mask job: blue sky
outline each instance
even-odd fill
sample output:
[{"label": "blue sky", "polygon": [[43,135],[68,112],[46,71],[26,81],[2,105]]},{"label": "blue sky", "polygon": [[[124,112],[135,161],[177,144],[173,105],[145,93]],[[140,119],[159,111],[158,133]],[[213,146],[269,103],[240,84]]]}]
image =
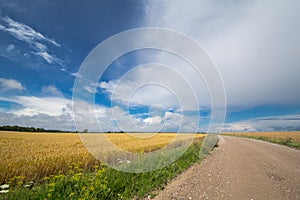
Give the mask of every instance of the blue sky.
[{"label": "blue sky", "polygon": [[[217,67],[223,80],[227,98],[227,114],[223,131],[257,131],[300,130],[300,66],[300,50],[299,1],[284,1],[259,0],[244,2],[228,0],[220,2],[191,0],[187,2],[176,0],[171,3],[164,1],[65,1],[0,1],[0,125],[11,125],[32,126],[52,129],[77,130],[73,120],[72,97],[75,78],[80,78],[78,71],[82,63],[91,50],[106,39],[123,31],[135,28],[152,27],[168,28],[184,33],[201,44]],[[81,113],[95,113],[100,127],[90,124],[88,119],[81,121],[81,125],[92,131],[112,131],[116,130],[137,131],[177,131],[180,123],[183,118],[182,131],[198,130],[205,131],[209,122],[211,106],[208,92],[204,85],[199,86],[197,97],[202,100],[197,107],[184,111],[180,110],[180,105],[173,94],[155,86],[144,87],[134,93],[128,108],[124,100],[135,84],[141,83],[149,77],[156,79],[163,79],[178,85],[185,90],[182,84],[176,80],[176,76],[168,75],[154,67],[138,66],[149,63],[162,63],[178,69],[183,66],[189,74],[188,66],[177,58],[162,51],[148,49],[128,53],[115,60],[96,84],[96,92],[87,86],[87,92],[95,92],[95,105],[83,101]],[[125,80],[121,79],[127,72],[131,72]]]}]

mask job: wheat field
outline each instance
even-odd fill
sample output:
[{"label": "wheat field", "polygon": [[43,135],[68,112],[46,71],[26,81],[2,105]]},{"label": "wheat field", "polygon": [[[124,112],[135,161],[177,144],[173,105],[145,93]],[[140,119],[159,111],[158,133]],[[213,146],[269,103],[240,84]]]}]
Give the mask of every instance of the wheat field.
[{"label": "wheat field", "polygon": [[[83,170],[87,170],[91,169],[95,166],[101,163],[93,157],[84,146],[78,134],[74,133],[38,133],[10,132],[0,131],[0,184],[8,182],[11,178],[17,178],[21,181],[33,181],[38,182],[42,181],[44,177],[51,175],[65,172],[72,166],[79,165]],[[135,137],[134,134],[130,135],[126,134],[104,134],[109,140],[120,148],[128,151],[141,153],[153,151],[161,148],[170,143],[175,138],[176,134],[170,133],[165,133],[161,134],[156,134],[151,137],[144,133],[144,137]],[[206,136],[202,134],[198,134],[194,137],[203,138]]]},{"label": "wheat field", "polygon": [[258,139],[271,142],[285,145],[293,147],[300,149],[300,131],[293,131],[289,132],[225,132],[222,134],[226,135],[230,135],[243,137],[247,137],[251,138]]}]

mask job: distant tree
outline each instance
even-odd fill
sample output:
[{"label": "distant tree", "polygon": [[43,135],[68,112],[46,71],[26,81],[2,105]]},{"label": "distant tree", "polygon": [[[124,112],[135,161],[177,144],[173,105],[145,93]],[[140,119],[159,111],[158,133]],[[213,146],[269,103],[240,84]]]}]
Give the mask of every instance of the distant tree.
[{"label": "distant tree", "polygon": [[86,133],[88,132],[88,129],[85,129],[81,132]]}]

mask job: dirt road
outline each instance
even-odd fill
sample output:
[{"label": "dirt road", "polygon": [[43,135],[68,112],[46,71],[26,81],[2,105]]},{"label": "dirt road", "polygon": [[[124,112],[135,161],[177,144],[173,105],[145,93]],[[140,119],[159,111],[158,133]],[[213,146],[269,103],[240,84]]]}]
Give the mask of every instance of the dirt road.
[{"label": "dirt road", "polygon": [[168,184],[164,190],[163,189],[155,199],[167,200],[166,199],[251,199],[300,199],[300,151],[278,145],[256,140],[226,136],[220,136],[219,146],[208,156],[200,164],[196,164]]}]

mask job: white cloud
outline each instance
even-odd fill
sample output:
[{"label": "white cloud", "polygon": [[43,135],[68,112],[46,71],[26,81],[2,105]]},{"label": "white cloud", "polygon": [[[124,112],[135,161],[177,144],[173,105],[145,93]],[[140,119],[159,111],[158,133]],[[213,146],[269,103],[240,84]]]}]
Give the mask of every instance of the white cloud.
[{"label": "white cloud", "polygon": [[[80,130],[89,129],[90,131],[111,130],[116,130],[115,124],[112,120],[112,110],[113,109],[98,105],[93,105],[87,102],[82,101],[72,102],[73,101],[64,97],[50,96],[45,97],[29,96],[16,96],[12,98],[6,98],[0,97],[0,101],[13,102],[19,105],[6,111],[0,111],[0,125],[15,125],[30,126],[41,127],[49,129],[71,130]],[[77,105],[75,110],[77,122],[77,129],[74,123],[73,116],[73,110],[72,105],[74,103]],[[90,119],[95,119],[96,116],[99,120],[99,124],[102,128],[101,130],[96,122]],[[57,91],[52,87],[45,87],[47,91]]]},{"label": "white cloud", "polygon": [[[31,27],[22,23],[16,21],[9,17],[5,17],[0,19],[1,24],[0,25],[0,30],[6,32],[11,35],[17,39],[26,43],[29,44],[34,51],[32,53],[39,56],[45,60],[47,62],[51,64],[55,62],[56,63],[61,65],[62,64],[62,60],[53,55],[52,55],[48,52],[48,48],[46,44],[46,43],[56,47],[61,47],[61,45],[54,40],[49,38],[41,33],[35,30]],[[12,50],[11,48],[12,46],[9,48]]]},{"label": "white cloud", "polygon": [[24,115],[31,116],[41,114],[43,114],[51,116],[57,116],[65,114],[70,114],[72,109],[72,101],[68,99],[61,97],[46,97],[26,96],[17,96],[10,100],[11,101],[17,103],[22,106],[22,108],[13,110],[9,112],[19,116]]},{"label": "white cloud", "polygon": [[46,51],[47,50],[47,46],[39,42],[36,42],[35,45],[37,48],[38,49],[41,51]]},{"label": "white cloud", "polygon": [[[156,104],[161,106],[166,109],[197,110],[198,110],[200,106],[209,106],[209,100],[207,100],[208,94],[201,78],[196,73],[192,74],[189,70],[185,70],[185,65],[168,67],[163,65],[149,64],[134,68],[119,79],[106,82],[102,82],[99,84],[99,88],[107,92],[112,101],[120,103],[124,105],[137,106],[151,106]],[[197,91],[192,88],[191,83],[193,86],[197,85]]]},{"label": "white cloud", "polygon": [[75,77],[79,78],[83,77],[79,74],[81,73],[76,72],[78,73],[71,73],[69,74]]},{"label": "white cloud", "polygon": [[45,51],[42,51],[38,52],[33,52],[33,54],[37,55],[44,59],[47,63],[51,64],[55,63],[62,64],[62,60],[51,55]]},{"label": "white cloud", "polygon": [[161,124],[163,119],[161,118],[163,117],[157,116],[153,117],[149,117],[143,120],[144,122],[151,125],[154,124]]},{"label": "white cloud", "polygon": [[269,104],[299,104],[300,100],[300,93],[297,85],[300,85],[300,80],[298,76],[300,72],[299,64],[300,60],[299,54],[300,50],[300,28],[297,24],[297,20],[299,16],[300,1],[282,1],[260,0],[248,2],[243,1],[237,2],[230,1],[220,2],[215,1],[193,0],[187,3],[180,0],[176,0],[171,3],[161,0],[159,1],[148,1],[145,5],[146,19],[144,23],[149,26],[157,26],[171,28],[182,32],[194,38],[204,46],[212,59],[217,65],[221,73],[225,84],[229,106],[255,106]]},{"label": "white cloud", "polygon": [[[107,93],[112,101],[113,108],[112,110],[113,114],[105,117],[114,116],[117,124],[121,130],[128,131],[152,131],[156,132],[161,131],[185,131],[190,132],[197,131],[199,122],[198,115],[190,116],[179,112],[184,111],[192,111],[198,112],[201,107],[209,107],[209,95],[201,78],[197,73],[186,69],[187,64],[176,59],[171,60],[169,64],[162,65],[150,64],[140,66],[133,69],[123,75],[120,79],[107,82],[100,82],[97,87]],[[138,109],[141,107],[149,107],[149,113],[129,114],[116,105],[120,105],[124,108],[133,108]],[[190,85],[197,86],[197,91],[195,94],[193,89]],[[206,124],[201,129],[208,128]]]},{"label": "white cloud", "polygon": [[60,47],[61,45],[54,40],[49,38],[38,32],[29,26],[26,25],[16,21],[9,17],[5,17],[0,19],[6,23],[6,26],[1,25],[0,28],[0,30],[7,32],[16,38],[20,40],[28,43],[34,45],[36,45],[37,41],[42,41],[50,43],[53,45]]},{"label": "white cloud", "polygon": [[94,88],[90,86],[86,86],[83,88],[86,88],[84,89],[90,93],[96,93],[96,88]]},{"label": "white cloud", "polygon": [[42,87],[42,93],[50,96],[63,96],[63,93],[54,85],[50,85]]},{"label": "white cloud", "polygon": [[[142,132],[149,131],[189,131],[189,132],[197,130],[197,118],[194,116],[185,116],[179,113],[167,111],[161,116],[155,115],[155,112],[151,113],[143,113],[149,115],[146,118],[138,114],[130,114],[119,106],[107,107],[99,105],[94,105],[88,102],[82,101],[71,100],[64,97],[49,96],[45,97],[29,96],[16,96],[12,98],[6,98],[0,97],[0,101],[13,102],[19,105],[12,108],[6,111],[0,111],[0,125],[16,125],[41,127],[49,129],[74,130],[82,130],[87,129],[90,131],[118,131],[122,130],[127,132],[134,131],[138,131]],[[76,125],[75,127],[73,120],[75,115]],[[49,90],[54,90],[51,86]]]},{"label": "white cloud", "polygon": [[113,106],[110,108],[98,105],[93,105],[87,102],[83,101],[75,101],[73,105],[77,128],[80,130],[87,128],[91,131],[119,131],[121,130],[127,132],[137,131],[140,132],[146,132],[150,131],[155,132],[162,131],[175,131],[179,130],[184,131],[197,131],[197,120],[196,116],[183,116],[182,114],[173,112],[166,111],[162,116],[155,115],[150,113],[136,114],[131,114],[127,111],[118,106]]},{"label": "white cloud", "polygon": [[16,115],[12,113],[9,113],[0,111],[0,125],[10,125],[12,126],[17,125],[21,126],[42,128],[49,129],[55,129],[69,131],[74,131],[76,130],[73,119],[70,115],[50,116],[51,115],[39,114],[30,116],[28,115]]},{"label": "white cloud", "polygon": [[10,52],[11,51],[15,49],[15,46],[13,44],[9,44],[6,49],[6,51]]},{"label": "white cloud", "polygon": [[4,91],[15,90],[19,90],[21,91],[26,89],[19,81],[12,79],[10,79],[0,78],[0,90]]}]

